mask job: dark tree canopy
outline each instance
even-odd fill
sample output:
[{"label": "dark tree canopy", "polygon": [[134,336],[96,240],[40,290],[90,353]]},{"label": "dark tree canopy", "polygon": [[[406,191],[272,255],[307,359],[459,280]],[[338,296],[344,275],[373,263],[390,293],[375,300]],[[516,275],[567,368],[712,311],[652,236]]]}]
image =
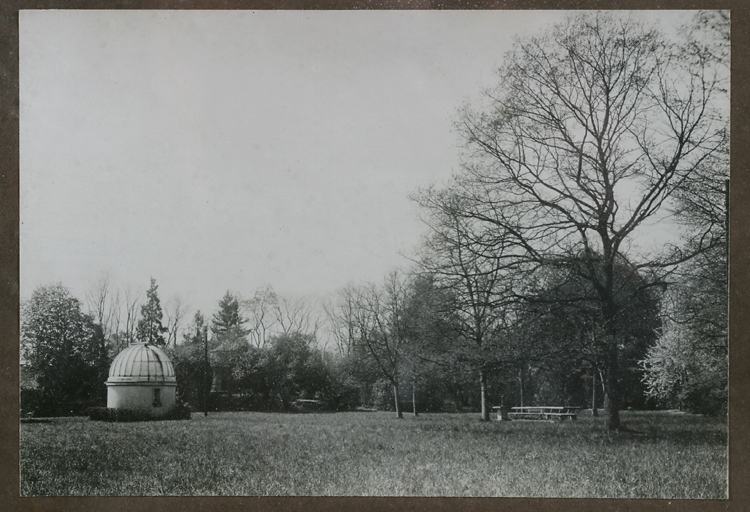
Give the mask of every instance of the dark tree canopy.
[{"label": "dark tree canopy", "polygon": [[109,364],[102,328],[93,322],[92,318],[82,312],[80,301],[71,295],[68,289],[59,284],[37,288],[30,299],[22,305],[21,340],[22,381],[27,383],[32,390],[35,400],[30,404],[22,404],[22,408],[48,414],[66,414],[70,412],[66,408],[76,408],[78,404],[102,401],[104,394],[104,386]]}]

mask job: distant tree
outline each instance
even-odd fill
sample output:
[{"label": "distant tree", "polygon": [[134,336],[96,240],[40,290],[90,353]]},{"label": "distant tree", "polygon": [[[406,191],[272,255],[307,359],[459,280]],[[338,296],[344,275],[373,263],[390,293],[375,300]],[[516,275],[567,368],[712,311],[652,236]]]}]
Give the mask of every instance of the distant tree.
[{"label": "distant tree", "polygon": [[213,370],[215,390],[235,392],[239,390],[238,373],[238,366],[249,350],[249,344],[247,338],[248,330],[244,326],[247,320],[241,315],[239,299],[228,290],[219,302],[218,309],[212,317],[210,329],[212,333],[211,346],[211,358]]},{"label": "distant tree", "polygon": [[146,303],[141,306],[141,318],[138,322],[137,329],[137,339],[141,342],[156,345],[166,345],[165,335],[168,329],[162,325],[163,314],[158,293],[158,286],[155,279],[151,277],[150,286],[146,294]]},{"label": "distant tree", "polygon": [[77,406],[71,404],[103,400],[104,387],[109,365],[102,328],[88,315],[83,313],[80,301],[71,295],[68,289],[59,284],[37,288],[29,300],[22,305],[21,316],[21,357],[22,373],[27,374],[34,383],[39,400],[37,404],[40,410],[50,414],[66,414]]},{"label": "distant tree", "polygon": [[85,297],[89,313],[97,324],[101,326],[104,337],[109,338],[116,330],[114,320],[116,316],[116,312],[118,305],[108,276],[104,276],[87,292]]},{"label": "distant tree", "polygon": [[350,285],[337,291],[335,298],[324,304],[323,308],[329,323],[330,331],[336,343],[337,350],[340,357],[345,358],[351,355],[355,346],[355,320],[354,316],[357,291],[354,286]]},{"label": "distant tree", "polygon": [[248,321],[241,315],[239,299],[228,291],[227,291],[219,302],[219,308],[212,318],[211,330],[214,335],[218,339],[222,340],[228,337],[243,338],[247,335],[247,330],[243,325]]},{"label": "distant tree", "polygon": [[203,315],[199,309],[194,315],[192,323],[187,329],[183,336],[183,343],[172,346],[177,382],[177,394],[182,401],[190,404],[197,408],[203,408],[203,402],[207,397],[210,390],[212,370],[210,365],[210,361],[206,361],[205,353],[206,349],[204,345],[207,341],[208,328]]},{"label": "distant tree", "polygon": [[373,361],[381,376],[387,380],[392,389],[394,406],[398,418],[403,418],[403,413],[400,406],[400,396],[401,374],[408,346],[408,320],[405,315],[408,286],[407,280],[397,272],[390,272],[381,288],[371,285],[362,287],[355,296],[354,319],[356,330],[356,342],[362,349],[361,354],[366,355]]},{"label": "distant tree", "polygon": [[203,335],[204,331],[207,327],[205,322],[205,318],[203,314],[200,310],[197,310],[193,316],[193,320],[191,324],[183,335],[183,344],[197,344],[203,342]]},{"label": "distant tree", "polygon": [[405,350],[404,373],[411,381],[411,397],[413,413],[417,414],[417,404],[428,409],[439,409],[445,397],[438,388],[438,384],[447,377],[446,370],[455,360],[455,341],[460,335],[460,323],[451,307],[454,302],[451,293],[438,287],[436,276],[429,273],[414,274],[409,281],[406,299],[405,310],[407,346]]},{"label": "distant tree", "polygon": [[253,297],[244,301],[241,305],[247,313],[249,320],[248,334],[253,345],[260,349],[265,348],[275,326],[274,308],[278,298],[270,285],[255,291]]},{"label": "distant tree", "polygon": [[420,262],[423,269],[434,276],[437,286],[450,290],[450,311],[454,318],[457,331],[455,350],[460,353],[464,361],[473,367],[479,378],[480,412],[482,420],[489,421],[489,409],[487,395],[487,374],[498,361],[498,345],[503,341],[500,332],[506,323],[508,308],[515,299],[513,292],[513,282],[519,279],[522,269],[515,266],[515,256],[513,244],[500,228],[486,232],[482,223],[463,215],[466,208],[465,202],[461,197],[449,191],[428,190],[415,198],[428,214],[425,222],[431,230],[423,245],[423,256]]},{"label": "distant tree", "polygon": [[299,398],[319,399],[329,387],[329,374],[321,352],[315,348],[315,341],[312,336],[300,333],[284,334],[273,337],[267,350],[263,351],[258,371],[262,372],[267,405],[271,408],[285,410],[290,408],[293,401]]},{"label": "distant tree", "polygon": [[125,299],[123,303],[125,315],[124,330],[121,334],[122,348],[136,341],[137,335],[138,318],[139,300],[137,294],[129,286],[125,288],[123,299]]},{"label": "distant tree", "polygon": [[168,307],[166,314],[167,325],[166,326],[167,330],[166,345],[174,347],[177,343],[180,329],[180,325],[186,312],[186,308],[179,297],[174,297],[171,303]]},{"label": "distant tree", "polygon": [[273,313],[275,318],[275,326],[279,329],[282,334],[288,335],[294,333],[311,334],[315,339],[320,324],[320,320],[314,310],[310,301],[305,298],[291,298],[280,296],[276,296],[276,300],[272,304]]}]

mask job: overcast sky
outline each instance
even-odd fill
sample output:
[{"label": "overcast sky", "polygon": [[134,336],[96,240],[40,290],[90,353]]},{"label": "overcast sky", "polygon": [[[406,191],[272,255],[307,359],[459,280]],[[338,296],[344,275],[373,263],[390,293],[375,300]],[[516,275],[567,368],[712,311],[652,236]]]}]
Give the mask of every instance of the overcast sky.
[{"label": "overcast sky", "polygon": [[[26,298],[36,286],[60,281],[81,298],[94,282],[107,274],[114,283],[145,291],[150,275],[158,280],[163,301],[177,295],[192,307],[210,311],[227,288],[247,295],[267,283],[286,295],[324,295],[350,282],[379,281],[389,270],[408,263],[400,254],[412,254],[423,228],[408,195],[423,186],[446,180],[457,168],[458,140],[451,126],[458,108],[493,84],[496,69],[515,36],[538,32],[563,15],[559,12],[523,11],[258,12],[68,11],[22,11],[20,28],[21,198],[21,297]],[[686,15],[661,11],[658,17],[667,25],[686,20]]]}]

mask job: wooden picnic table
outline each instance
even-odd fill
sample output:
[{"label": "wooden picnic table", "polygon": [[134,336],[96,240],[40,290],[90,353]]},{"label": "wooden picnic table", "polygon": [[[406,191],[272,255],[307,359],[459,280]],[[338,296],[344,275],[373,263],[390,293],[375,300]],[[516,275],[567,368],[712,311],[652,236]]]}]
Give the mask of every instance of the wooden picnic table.
[{"label": "wooden picnic table", "polygon": [[[510,419],[545,420],[557,419],[562,421],[568,418],[575,421],[580,407],[570,406],[519,406],[517,407],[512,407],[508,415]],[[492,409],[498,409],[498,414],[500,414],[499,406]]]}]

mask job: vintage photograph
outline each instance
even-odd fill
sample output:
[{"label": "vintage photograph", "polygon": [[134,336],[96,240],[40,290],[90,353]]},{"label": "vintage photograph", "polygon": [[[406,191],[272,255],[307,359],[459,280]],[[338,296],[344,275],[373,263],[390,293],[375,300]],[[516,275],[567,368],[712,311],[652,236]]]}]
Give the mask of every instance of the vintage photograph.
[{"label": "vintage photograph", "polygon": [[20,496],[408,496],[711,499],[728,498],[728,272],[730,12],[717,10],[227,11],[154,10],[23,10],[19,12],[20,232]]}]

